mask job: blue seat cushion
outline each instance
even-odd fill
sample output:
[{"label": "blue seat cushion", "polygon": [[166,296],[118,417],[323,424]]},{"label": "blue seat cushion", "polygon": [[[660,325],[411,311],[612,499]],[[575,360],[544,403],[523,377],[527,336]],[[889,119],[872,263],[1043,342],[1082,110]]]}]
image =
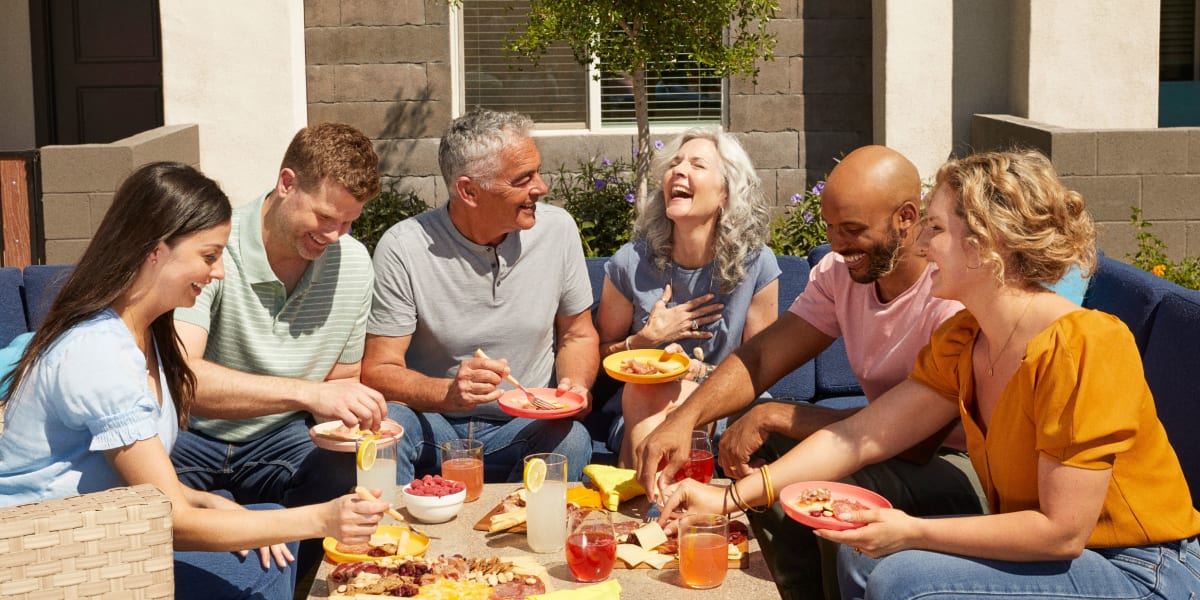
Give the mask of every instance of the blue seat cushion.
[{"label": "blue seat cushion", "polygon": [[28,330],[27,323],[21,296],[22,274],[20,269],[16,267],[2,267],[0,271],[0,347],[7,345],[12,339]]},{"label": "blue seat cushion", "polygon": [[1191,376],[1200,372],[1200,292],[1180,288],[1164,295],[1155,312],[1154,319],[1155,325],[1148,336],[1143,357],[1144,374],[1153,394],[1158,415],[1179,458],[1192,493],[1193,505],[1200,509],[1200,436],[1195,435],[1195,427],[1200,421],[1200,395]]},{"label": "blue seat cushion", "polygon": [[37,328],[41,324],[53,303],[54,299],[74,268],[74,264],[61,264],[57,265],[34,265],[23,268],[23,284],[26,320],[31,330]]}]

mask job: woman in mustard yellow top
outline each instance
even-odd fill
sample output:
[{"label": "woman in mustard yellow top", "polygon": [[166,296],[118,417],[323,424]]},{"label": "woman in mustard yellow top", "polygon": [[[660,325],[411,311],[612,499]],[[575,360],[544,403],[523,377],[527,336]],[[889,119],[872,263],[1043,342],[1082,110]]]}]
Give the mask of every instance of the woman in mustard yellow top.
[{"label": "woman in mustard yellow top", "polygon": [[791,482],[836,479],[904,450],[959,417],[968,437],[968,451],[990,501],[990,515],[923,519],[892,509],[850,511],[837,517],[866,524],[847,531],[818,530],[817,535],[842,544],[838,575],[844,598],[1186,598],[1200,594],[1200,521],[1176,456],[1159,421],[1132,334],[1116,316],[1081,308],[1041,286],[1058,280],[1072,264],[1089,273],[1095,264],[1094,228],[1079,194],[1066,190],[1046,158],[1035,152],[982,153],[942,166],[931,195],[921,245],[935,267],[932,294],[961,301],[967,309],[942,324],[920,356],[909,379],[854,416],[813,435],[774,464],[724,490],[685,481],[672,492],[663,514],[683,504],[689,512],[725,512],[771,499],[776,491]]}]

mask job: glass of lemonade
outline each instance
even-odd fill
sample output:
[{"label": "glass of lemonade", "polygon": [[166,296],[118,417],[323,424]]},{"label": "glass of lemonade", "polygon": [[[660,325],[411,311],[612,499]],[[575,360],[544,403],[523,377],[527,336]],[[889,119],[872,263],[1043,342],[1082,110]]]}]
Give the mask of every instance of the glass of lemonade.
[{"label": "glass of lemonade", "polygon": [[[367,440],[360,440],[356,442],[356,455],[359,459],[356,465],[357,485],[361,486],[373,491],[377,489],[381,491],[380,499],[387,502],[396,508],[397,478],[397,439],[393,437],[369,440],[374,444],[374,460],[364,460],[363,453],[363,445]],[[380,524],[395,524],[395,519],[385,514]]]},{"label": "glass of lemonade", "polygon": [[456,439],[444,441],[439,445],[442,453],[441,476],[445,479],[463,482],[466,486],[466,495],[465,502],[471,502],[479,498],[483,488],[484,477],[483,446],[482,441],[471,439]]},{"label": "glass of lemonade", "polygon": [[529,489],[529,481],[526,481],[527,541],[531,550],[538,553],[557,552],[563,550],[567,530],[566,505],[567,458],[564,454],[550,453],[528,455],[525,459],[525,474],[530,472],[529,463],[535,459],[543,461],[545,465],[545,477],[535,489]]},{"label": "glass of lemonade", "polygon": [[728,520],[725,515],[707,514],[684,515],[679,524],[679,569],[681,578],[687,587],[695,589],[705,589],[719,586],[725,578],[728,566]]}]

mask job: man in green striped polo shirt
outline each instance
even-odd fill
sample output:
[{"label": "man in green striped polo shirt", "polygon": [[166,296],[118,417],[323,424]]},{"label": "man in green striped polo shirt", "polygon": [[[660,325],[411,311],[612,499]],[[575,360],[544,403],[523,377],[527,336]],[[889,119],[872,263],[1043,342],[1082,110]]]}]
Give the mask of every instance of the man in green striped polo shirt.
[{"label": "man in green striped polo shirt", "polygon": [[[182,432],[171,456],[181,481],[199,490],[228,490],[240,504],[271,502],[291,507],[321,502],[346,493],[355,484],[353,453],[337,453],[315,447],[307,432],[315,421],[342,420],[346,425],[375,430],[388,411],[383,396],[359,381],[366,321],[372,300],[373,268],[364,245],[345,235],[367,201],[379,194],[378,158],[368,137],[346,124],[323,124],[299,130],[286,152],[273,190],[234,211],[229,242],[224,256],[226,277],[200,289],[194,307],[175,311],[176,325],[198,383],[189,431]],[[308,546],[302,546],[301,568],[321,555],[308,556]]]}]

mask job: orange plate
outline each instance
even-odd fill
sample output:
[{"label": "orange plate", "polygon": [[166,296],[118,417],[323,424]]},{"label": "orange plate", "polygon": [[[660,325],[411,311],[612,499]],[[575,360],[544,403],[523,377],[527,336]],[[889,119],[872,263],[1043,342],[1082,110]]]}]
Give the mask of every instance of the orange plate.
[{"label": "orange plate", "polygon": [[[637,349],[626,351],[618,352],[605,357],[602,364],[606,372],[614,379],[628,383],[637,383],[646,384],[670,382],[682,378],[687,374],[690,360],[686,355],[677,353],[668,354],[659,349]],[[623,362],[631,359],[636,359],[644,361],[657,361],[668,362],[676,365],[676,369],[668,372],[642,375],[622,372],[621,367]]]},{"label": "orange plate", "polygon": [[892,506],[887,499],[872,491],[860,487],[837,482],[812,481],[794,483],[785,487],[780,494],[780,501],[786,513],[793,519],[815,529],[846,530],[861,527],[865,524],[845,522],[833,517],[814,516],[798,509],[798,499],[803,491],[809,489],[822,488],[830,490],[833,500],[853,500],[871,508],[891,508]]},{"label": "orange plate", "polygon": [[516,389],[507,391],[497,400],[502,411],[513,416],[534,419],[558,419],[572,416],[580,412],[584,405],[584,398],[575,392],[566,392],[559,395],[556,388],[528,388],[531,393],[540,398],[566,406],[566,408],[555,410],[547,410],[532,408],[523,391]]},{"label": "orange plate", "polygon": [[[323,547],[327,555],[333,562],[337,563],[363,561],[377,561],[386,557],[375,557],[362,554],[344,553],[336,549],[337,542],[334,538],[326,537],[323,541]],[[429,546],[430,540],[424,536],[410,531],[409,542],[405,552],[399,553],[398,557],[423,555]],[[386,534],[398,539],[402,530],[409,529],[405,526],[393,525],[386,525],[377,527],[376,534]]]}]

